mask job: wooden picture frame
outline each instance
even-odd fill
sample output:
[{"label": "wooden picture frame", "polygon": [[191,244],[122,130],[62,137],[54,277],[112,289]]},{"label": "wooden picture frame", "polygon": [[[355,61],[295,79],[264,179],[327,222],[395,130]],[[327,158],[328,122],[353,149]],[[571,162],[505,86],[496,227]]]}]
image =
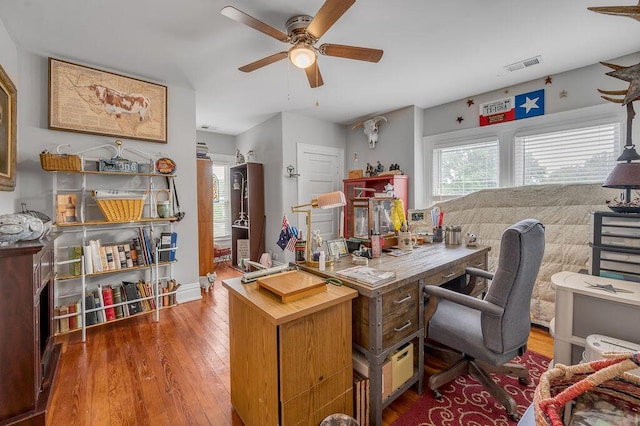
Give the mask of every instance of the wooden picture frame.
[{"label": "wooden picture frame", "polygon": [[15,86],[2,66],[0,64],[0,190],[7,191],[14,191],[16,182],[16,161],[17,139],[17,91]]},{"label": "wooden picture frame", "polygon": [[49,102],[48,125],[50,129],[126,138],[167,144],[167,87],[137,79],[52,58],[49,58]]},{"label": "wooden picture frame", "polygon": [[336,259],[340,257],[347,256],[349,253],[346,242],[345,238],[337,238],[339,239],[329,240],[326,242],[329,259]]}]

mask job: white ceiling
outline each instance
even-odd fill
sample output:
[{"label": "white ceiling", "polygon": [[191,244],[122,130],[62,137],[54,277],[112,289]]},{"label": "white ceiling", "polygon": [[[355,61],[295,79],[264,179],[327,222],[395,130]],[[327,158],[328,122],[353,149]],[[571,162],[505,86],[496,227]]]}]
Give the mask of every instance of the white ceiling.
[{"label": "white ceiling", "polygon": [[[423,0],[358,0],[317,43],[343,44],[383,49],[384,55],[378,64],[324,56],[318,58],[325,85],[311,90],[304,72],[283,60],[250,73],[239,72],[238,67],[283,50],[289,46],[221,15],[218,11],[229,4],[284,32],[286,19],[297,14],[315,15],[323,0],[75,0],[0,0],[0,16],[13,40],[24,50],[109,70],[164,84],[192,88],[196,94],[196,127],[209,124],[214,132],[234,135],[243,132],[279,112],[288,111],[336,123],[349,124],[361,118],[411,105],[425,108],[640,51],[640,23],[630,18],[598,14],[587,10],[587,6],[633,5],[634,0],[448,0],[438,2]],[[537,55],[542,55],[542,64],[514,72],[504,71],[503,66]]]}]

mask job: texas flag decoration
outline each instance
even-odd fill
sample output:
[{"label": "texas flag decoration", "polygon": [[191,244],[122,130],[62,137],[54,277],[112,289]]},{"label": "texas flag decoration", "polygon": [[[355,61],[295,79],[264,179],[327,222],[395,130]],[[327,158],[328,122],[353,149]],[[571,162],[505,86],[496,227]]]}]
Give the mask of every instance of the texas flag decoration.
[{"label": "texas flag decoration", "polygon": [[479,125],[483,126],[522,119],[540,115],[544,115],[544,88],[536,91],[526,93],[482,104],[479,106],[480,112],[479,121]]}]

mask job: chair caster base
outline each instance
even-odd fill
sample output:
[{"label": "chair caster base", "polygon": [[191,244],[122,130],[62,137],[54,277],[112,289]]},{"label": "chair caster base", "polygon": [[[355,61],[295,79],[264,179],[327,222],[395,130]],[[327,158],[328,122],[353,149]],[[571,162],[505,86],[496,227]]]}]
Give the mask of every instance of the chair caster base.
[{"label": "chair caster base", "polygon": [[441,392],[437,389],[433,391],[434,397],[437,401],[441,401],[443,400],[443,396]]},{"label": "chair caster base", "polygon": [[530,379],[521,377],[517,379],[519,380],[518,381],[521,385],[525,385],[525,386],[529,385],[529,380]]}]

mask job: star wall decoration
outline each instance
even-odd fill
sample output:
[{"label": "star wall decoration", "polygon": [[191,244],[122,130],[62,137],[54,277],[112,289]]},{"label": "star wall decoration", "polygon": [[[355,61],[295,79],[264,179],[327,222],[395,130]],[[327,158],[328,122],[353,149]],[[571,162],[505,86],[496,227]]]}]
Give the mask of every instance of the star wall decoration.
[{"label": "star wall decoration", "polygon": [[598,13],[611,15],[624,16],[632,18],[640,21],[640,0],[637,6],[619,6],[597,7],[588,7],[587,9]]},{"label": "star wall decoration", "polygon": [[466,102],[469,108],[470,107],[472,106],[470,105],[474,105],[474,100],[472,99],[468,99]]},{"label": "star wall decoration", "polygon": [[465,119],[461,116],[458,116],[456,120],[459,124],[463,122],[462,121]]},{"label": "star wall decoration", "polygon": [[568,94],[566,90],[562,90],[559,95],[560,98],[564,98],[568,97]]},{"label": "star wall decoration", "polygon": [[552,84],[552,78],[551,76],[547,76],[545,79],[545,83],[544,83],[545,85],[550,84]]}]

